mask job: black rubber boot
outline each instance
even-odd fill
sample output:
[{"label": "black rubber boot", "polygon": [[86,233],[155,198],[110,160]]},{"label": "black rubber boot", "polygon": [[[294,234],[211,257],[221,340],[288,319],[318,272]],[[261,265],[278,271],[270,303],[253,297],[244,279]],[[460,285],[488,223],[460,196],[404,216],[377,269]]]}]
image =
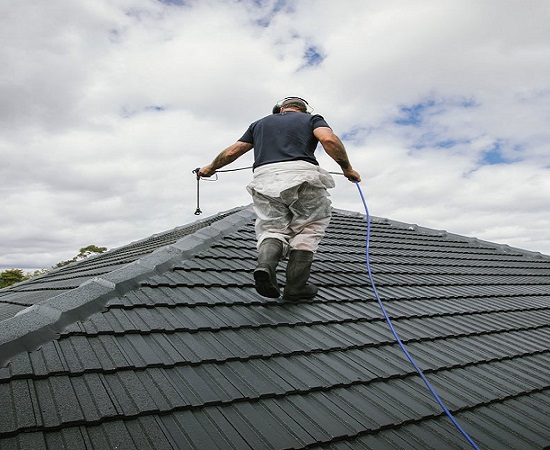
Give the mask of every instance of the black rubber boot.
[{"label": "black rubber boot", "polygon": [[286,272],[287,283],[284,290],[283,297],[284,299],[293,301],[303,299],[310,299],[316,296],[318,289],[314,284],[307,283],[310,276],[311,265],[313,260],[313,252],[304,250],[291,250]]},{"label": "black rubber boot", "polygon": [[254,273],[255,287],[257,292],[264,297],[273,298],[278,298],[280,295],[280,290],[277,282],[276,273],[276,268],[281,258],[283,248],[283,244],[279,239],[271,238],[267,238],[260,244],[258,252],[258,263]]}]

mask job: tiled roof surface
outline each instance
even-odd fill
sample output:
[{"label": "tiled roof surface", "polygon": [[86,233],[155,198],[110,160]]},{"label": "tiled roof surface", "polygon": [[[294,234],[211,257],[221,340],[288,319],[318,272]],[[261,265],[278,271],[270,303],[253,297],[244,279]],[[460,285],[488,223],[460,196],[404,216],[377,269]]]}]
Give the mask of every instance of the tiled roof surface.
[{"label": "tiled roof surface", "polygon": [[146,238],[123,247],[115,249],[100,255],[57,269],[46,274],[4,289],[0,289],[0,321],[12,316],[29,306],[43,301],[62,293],[76,288],[85,281],[111,272],[133,262],[157,249],[174,243],[178,240],[214,223],[233,213],[233,210],[219,215]]},{"label": "tiled roof surface", "polygon": [[[365,221],[362,215],[337,210],[313,264],[312,281],[321,287],[315,300],[292,303],[257,296],[251,281],[256,255],[252,209],[239,208],[77,264],[0,293],[0,449],[218,449],[310,448],[347,449],[460,449],[471,448],[438,406],[393,339],[374,298],[365,269]],[[451,412],[482,449],[541,449],[550,445],[550,257],[382,219],[373,219],[370,255],[376,286],[399,334]],[[278,274],[284,281],[283,263]]]}]

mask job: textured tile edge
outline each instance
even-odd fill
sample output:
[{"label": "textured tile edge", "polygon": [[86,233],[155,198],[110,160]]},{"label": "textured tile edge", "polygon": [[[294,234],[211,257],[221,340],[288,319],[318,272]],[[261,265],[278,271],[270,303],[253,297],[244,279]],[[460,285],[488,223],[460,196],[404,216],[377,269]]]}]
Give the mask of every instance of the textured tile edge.
[{"label": "textured tile edge", "polygon": [[439,230],[422,226],[416,224],[403,222],[390,219],[375,218],[371,217],[374,223],[384,223],[398,228],[407,229],[411,231],[417,231],[426,235],[435,236],[463,241],[477,247],[490,247],[502,253],[509,254],[513,253],[518,254],[535,259],[550,260],[550,255],[546,255],[539,252],[527,250],[510,246],[506,244],[497,243],[476,238],[449,232],[445,230]]},{"label": "textured tile edge", "polygon": [[[546,255],[540,252],[527,250],[510,246],[511,245],[493,242],[449,232],[445,230],[439,230],[422,226],[417,224],[404,222],[386,218],[378,217],[370,215],[371,223],[376,224],[384,224],[411,231],[416,231],[427,235],[460,240],[477,247],[491,247],[502,253],[509,254],[515,253],[535,259],[544,260],[550,260],[550,255]],[[343,216],[367,219],[364,213],[333,208],[333,211]]]},{"label": "textured tile edge", "polygon": [[164,273],[182,261],[206,249],[216,242],[255,218],[252,205],[228,210],[228,216],[182,238],[173,244],[162,247],[143,257],[125,266],[103,275],[86,281],[76,288],[24,309],[11,318],[3,321],[0,331],[0,367],[4,366],[14,357],[21,352],[35,350],[45,343],[57,338],[60,332],[69,325],[77,321],[86,319],[95,313],[102,311],[110,300],[121,296],[138,286],[141,281],[153,275]]}]

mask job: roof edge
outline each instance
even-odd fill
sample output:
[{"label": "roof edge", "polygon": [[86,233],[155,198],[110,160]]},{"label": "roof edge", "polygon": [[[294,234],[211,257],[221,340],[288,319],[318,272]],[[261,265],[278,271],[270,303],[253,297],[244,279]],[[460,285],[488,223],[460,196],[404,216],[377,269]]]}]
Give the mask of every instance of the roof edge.
[{"label": "roof edge", "polygon": [[[416,231],[435,236],[454,238],[465,240],[473,245],[482,246],[490,246],[506,254],[517,253],[536,259],[550,260],[550,256],[539,252],[513,247],[507,244],[502,244],[473,237],[466,236],[449,232],[445,230],[439,230],[418,225],[418,224],[403,222],[392,219],[370,216],[372,223],[387,224],[389,225]],[[351,217],[360,217],[367,219],[364,213],[333,208],[334,212]]]},{"label": "roof edge", "polygon": [[85,320],[93,314],[102,311],[110,300],[124,295],[139,284],[145,278],[168,271],[177,264],[208,248],[216,242],[252,220],[255,216],[251,205],[226,211],[230,215],[178,240],[174,243],[160,248],[145,256],[127,265],[106,274],[86,281],[76,288],[24,309],[15,316],[2,322],[0,333],[0,367],[4,366],[14,357],[23,351],[32,351],[49,341],[53,340],[68,326],[77,321]]},{"label": "roof edge", "polygon": [[546,255],[540,252],[532,251],[511,246],[507,244],[503,244],[458,234],[449,232],[445,230],[439,230],[422,226],[416,224],[403,222],[390,219],[379,219],[379,222],[387,223],[393,226],[405,227],[411,230],[418,231],[428,234],[437,236],[461,239],[479,247],[484,246],[490,246],[501,252],[506,254],[517,253],[536,259],[542,259],[546,260],[550,259],[550,255]]}]

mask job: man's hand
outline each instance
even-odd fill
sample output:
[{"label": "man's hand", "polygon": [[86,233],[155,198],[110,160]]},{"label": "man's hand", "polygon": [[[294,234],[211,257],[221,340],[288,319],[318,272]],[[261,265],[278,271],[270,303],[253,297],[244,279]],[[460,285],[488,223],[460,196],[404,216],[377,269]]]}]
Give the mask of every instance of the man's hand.
[{"label": "man's hand", "polygon": [[350,182],[360,182],[361,178],[359,173],[352,169],[344,145],[338,136],[334,134],[331,128],[327,127],[319,127],[313,130],[314,135],[319,141],[327,153],[340,167],[344,175]]},{"label": "man's hand", "polygon": [[209,177],[213,175],[216,171],[216,170],[211,164],[208,165],[202,168],[200,168],[197,174],[200,177]]},{"label": "man's hand", "polygon": [[361,181],[361,177],[359,173],[353,169],[346,169],[348,170],[343,170],[343,173],[346,178],[351,182],[359,182]]}]

